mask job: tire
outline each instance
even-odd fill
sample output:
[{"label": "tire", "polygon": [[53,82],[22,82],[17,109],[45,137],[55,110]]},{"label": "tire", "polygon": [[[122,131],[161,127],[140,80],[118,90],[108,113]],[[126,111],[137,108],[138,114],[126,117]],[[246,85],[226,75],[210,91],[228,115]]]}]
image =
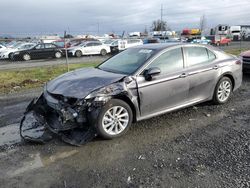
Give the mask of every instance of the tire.
[{"label": "tire", "polygon": [[[123,135],[127,132],[132,123],[133,118],[133,114],[131,109],[129,105],[125,102],[121,100],[117,99],[111,99],[101,110],[101,111],[98,116],[95,127],[96,127],[98,133],[102,138],[107,139],[111,139],[122,136]],[[119,115],[121,116],[119,120]],[[114,115],[113,113],[115,113],[115,117]]]},{"label": "tire", "polygon": [[213,99],[213,102],[216,104],[223,104],[227,102],[229,100],[232,93],[233,87],[231,79],[227,77],[222,77],[217,84],[215,88]]},{"label": "tire", "polygon": [[59,59],[60,58],[62,57],[62,53],[60,52],[56,52],[55,54],[55,58]]},{"label": "tire", "polygon": [[76,58],[77,57],[81,57],[82,56],[82,52],[79,50],[78,49],[75,53]]},{"label": "tire", "polygon": [[107,51],[104,49],[102,49],[100,53],[103,57],[104,56],[107,54]]},{"label": "tire", "polygon": [[15,53],[9,53],[8,58],[12,60],[13,58],[13,54]]},{"label": "tire", "polygon": [[26,53],[26,54],[23,55],[23,59],[24,61],[28,61],[31,60],[31,56],[30,55]]}]

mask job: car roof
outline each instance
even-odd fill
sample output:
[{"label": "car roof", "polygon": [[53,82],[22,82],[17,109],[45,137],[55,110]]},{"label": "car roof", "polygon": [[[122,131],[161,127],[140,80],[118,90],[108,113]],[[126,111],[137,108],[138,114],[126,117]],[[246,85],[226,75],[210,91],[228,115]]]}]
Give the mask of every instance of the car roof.
[{"label": "car roof", "polygon": [[217,50],[217,51],[219,50],[215,47],[209,45],[201,44],[195,44],[185,43],[177,42],[179,43],[174,42],[170,42],[168,43],[160,43],[146,44],[133,47],[131,48],[137,48],[154,50],[159,51],[172,47],[179,46],[181,47],[190,46],[205,47],[213,50]]}]

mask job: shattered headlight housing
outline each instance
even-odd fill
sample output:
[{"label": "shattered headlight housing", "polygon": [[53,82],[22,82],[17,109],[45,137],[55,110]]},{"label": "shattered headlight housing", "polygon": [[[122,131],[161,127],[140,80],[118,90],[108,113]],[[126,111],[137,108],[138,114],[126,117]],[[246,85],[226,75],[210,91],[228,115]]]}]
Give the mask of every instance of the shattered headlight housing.
[{"label": "shattered headlight housing", "polygon": [[112,95],[116,95],[120,93],[125,89],[122,88],[124,88],[121,83],[115,83],[117,84],[112,84],[97,90],[91,93],[85,97],[86,100],[90,99],[94,99],[94,101],[99,102],[105,101],[104,102],[111,98]]}]

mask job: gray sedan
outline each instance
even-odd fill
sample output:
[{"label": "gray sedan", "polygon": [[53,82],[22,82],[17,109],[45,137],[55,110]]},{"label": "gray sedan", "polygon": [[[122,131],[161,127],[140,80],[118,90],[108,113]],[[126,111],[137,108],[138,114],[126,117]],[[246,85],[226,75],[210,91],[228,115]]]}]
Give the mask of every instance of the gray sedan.
[{"label": "gray sedan", "polygon": [[[178,44],[153,44],[134,47],[126,50],[116,55],[94,68],[89,68],[79,69],[65,74],[51,81],[45,86],[43,94],[37,99],[30,104],[25,115],[31,116],[30,113],[39,114],[39,122],[54,132],[59,133],[63,133],[70,130],[79,130],[89,127],[93,128],[102,138],[111,139],[123,135],[129,128],[133,122],[149,118],[182,108],[206,101],[212,101],[217,104],[222,104],[228,101],[233,91],[240,87],[242,80],[242,64],[241,60],[218,49],[210,46],[191,44]],[[73,143],[77,142],[72,135],[65,140],[73,139]],[[22,122],[25,124],[25,117]]]}]

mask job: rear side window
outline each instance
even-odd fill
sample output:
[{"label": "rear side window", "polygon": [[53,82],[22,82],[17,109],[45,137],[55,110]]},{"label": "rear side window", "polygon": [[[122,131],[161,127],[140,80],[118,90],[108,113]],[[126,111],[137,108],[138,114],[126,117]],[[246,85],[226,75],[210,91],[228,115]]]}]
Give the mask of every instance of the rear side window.
[{"label": "rear side window", "polygon": [[56,48],[56,46],[52,44],[48,43],[46,45],[45,43],[45,48]]},{"label": "rear side window", "polygon": [[161,70],[161,74],[165,74],[174,72],[182,70],[184,66],[183,59],[182,49],[181,48],[177,48],[177,49],[170,50],[164,53],[155,59],[147,68],[156,67],[157,67]]},{"label": "rear side window", "polygon": [[210,51],[203,47],[185,47],[185,51],[187,56],[188,65],[190,66],[194,66],[200,64],[206,64],[212,61],[216,58],[214,54]]},{"label": "rear side window", "polygon": [[209,61],[212,61],[216,59],[216,57],[214,53],[213,53],[209,50],[207,50],[208,54]]},{"label": "rear side window", "polygon": [[101,43],[95,42],[97,43],[93,43],[92,46],[99,46],[103,44]]}]

